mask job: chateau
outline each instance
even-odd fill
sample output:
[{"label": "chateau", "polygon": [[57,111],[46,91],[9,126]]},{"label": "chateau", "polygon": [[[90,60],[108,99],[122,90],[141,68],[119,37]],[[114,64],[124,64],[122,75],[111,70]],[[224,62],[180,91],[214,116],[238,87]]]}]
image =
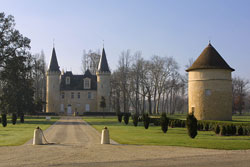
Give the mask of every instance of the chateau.
[{"label": "chateau", "polygon": [[193,64],[186,70],[189,74],[188,83],[188,99],[189,113],[194,113],[195,117],[199,120],[232,120],[232,79],[231,74],[234,69],[230,67],[211,44],[210,44],[205,48],[201,54]]},{"label": "chateau", "polygon": [[[74,114],[79,115],[83,114],[85,112],[109,112],[110,110],[109,102],[110,96],[110,79],[111,73],[108,64],[104,48],[103,47],[102,53],[99,64],[96,74],[93,74],[88,70],[85,71],[84,75],[74,75],[71,71],[61,72],[58,63],[55,48],[53,47],[52,55],[48,71],[47,70],[46,101],[46,112],[50,113],[51,112],[56,113],[62,115],[70,115]],[[102,97],[104,97],[106,105],[105,109],[100,108],[100,104]]]}]

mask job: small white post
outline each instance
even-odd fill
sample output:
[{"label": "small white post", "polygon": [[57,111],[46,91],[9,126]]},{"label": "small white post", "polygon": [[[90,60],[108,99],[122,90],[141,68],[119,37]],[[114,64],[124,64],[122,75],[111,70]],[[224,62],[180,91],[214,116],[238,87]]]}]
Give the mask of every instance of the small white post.
[{"label": "small white post", "polygon": [[107,127],[104,127],[103,131],[102,129],[101,143],[102,144],[110,144],[109,131]]},{"label": "small white post", "polygon": [[42,133],[40,128],[38,127],[34,130],[33,145],[41,145],[42,143]]}]

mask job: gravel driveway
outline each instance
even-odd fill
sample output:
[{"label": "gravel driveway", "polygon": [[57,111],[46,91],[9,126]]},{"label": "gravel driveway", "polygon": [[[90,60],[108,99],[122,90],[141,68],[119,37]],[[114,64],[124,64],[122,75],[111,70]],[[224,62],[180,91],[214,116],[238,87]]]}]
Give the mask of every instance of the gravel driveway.
[{"label": "gravel driveway", "polygon": [[134,167],[138,166],[155,167],[165,166],[200,167],[227,167],[231,166],[250,167],[250,150],[242,151],[229,151],[221,150],[203,149],[179,147],[161,146],[148,146],[126,145],[120,145],[114,142],[109,145],[100,145],[100,134],[93,128],[87,124],[79,117],[64,117],[45,131],[45,135],[48,141],[57,144],[49,145],[43,145],[33,146],[30,141],[21,146],[0,147],[0,167],[63,167],[111,167],[115,166],[124,167]]}]

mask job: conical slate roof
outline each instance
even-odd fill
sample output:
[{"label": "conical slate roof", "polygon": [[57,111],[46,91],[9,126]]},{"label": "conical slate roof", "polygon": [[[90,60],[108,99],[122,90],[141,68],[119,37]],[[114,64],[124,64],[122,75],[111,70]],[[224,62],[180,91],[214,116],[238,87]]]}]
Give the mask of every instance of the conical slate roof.
[{"label": "conical slate roof", "polygon": [[99,72],[110,72],[108,65],[108,64],[105,51],[103,47],[102,55],[99,62],[98,69]]},{"label": "conical slate roof", "polygon": [[53,47],[52,55],[49,68],[48,71],[60,71],[59,68],[56,55],[55,48]]},{"label": "conical slate roof", "polygon": [[187,72],[198,69],[227,69],[233,71],[235,70],[229,66],[226,62],[216,50],[209,42],[209,45],[205,48],[201,54],[192,65],[191,67],[190,67],[186,70]]}]

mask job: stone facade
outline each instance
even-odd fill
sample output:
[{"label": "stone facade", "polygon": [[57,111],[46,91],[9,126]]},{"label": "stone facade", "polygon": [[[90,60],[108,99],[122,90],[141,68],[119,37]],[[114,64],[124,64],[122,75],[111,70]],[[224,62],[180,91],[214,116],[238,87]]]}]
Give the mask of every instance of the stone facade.
[{"label": "stone facade", "polygon": [[59,68],[56,56],[55,49],[53,48],[51,60],[49,69],[47,72],[47,85],[46,108],[46,112],[50,112],[57,113],[61,115],[69,115],[76,114],[81,115],[85,112],[104,112],[100,107],[100,102],[102,95],[105,99],[106,105],[105,111],[108,112],[110,111],[109,101],[110,97],[110,78],[111,74],[107,62],[106,55],[104,49],[101,58],[99,62],[99,66],[96,74],[91,74],[89,70],[86,71],[84,75],[74,75],[70,70],[62,74]]},{"label": "stone facade", "polygon": [[232,88],[231,71],[222,69],[212,69],[208,70],[201,69],[189,72],[188,91],[188,96],[189,100],[188,103],[189,109],[189,113],[194,112],[195,117],[199,120],[232,120]]}]

